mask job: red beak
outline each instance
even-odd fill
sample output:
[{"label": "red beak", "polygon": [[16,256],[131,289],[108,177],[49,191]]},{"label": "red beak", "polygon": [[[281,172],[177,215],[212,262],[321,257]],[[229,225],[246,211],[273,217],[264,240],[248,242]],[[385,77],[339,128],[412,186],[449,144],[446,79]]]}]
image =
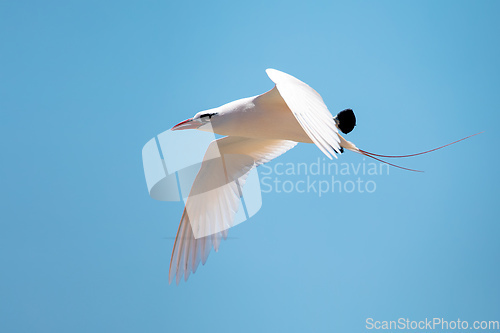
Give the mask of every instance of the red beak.
[{"label": "red beak", "polygon": [[203,124],[200,123],[200,122],[191,118],[183,121],[171,128],[172,131],[178,130],[191,129],[196,129]]}]

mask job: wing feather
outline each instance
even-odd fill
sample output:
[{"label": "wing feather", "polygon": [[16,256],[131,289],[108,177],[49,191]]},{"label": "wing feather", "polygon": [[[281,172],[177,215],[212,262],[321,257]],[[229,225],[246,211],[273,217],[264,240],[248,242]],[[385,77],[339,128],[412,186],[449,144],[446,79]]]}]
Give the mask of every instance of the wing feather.
[{"label": "wing feather", "polygon": [[312,88],[303,82],[290,75],[274,69],[267,69],[266,72],[271,80],[275,83],[280,94],[308,136],[325,155],[331,159],[333,155],[337,159],[336,153],[340,153],[340,140],[337,134],[338,131],[332,116],[320,95]]},{"label": "wing feather", "polygon": [[[183,277],[186,281],[191,273],[195,273],[200,263],[204,265],[212,248],[218,251],[221,241],[227,238],[228,228],[234,225],[234,219],[239,207],[241,190],[250,171],[257,166],[271,160],[284,153],[295,146],[296,142],[281,140],[253,139],[238,137],[225,137],[212,142],[207,150],[204,160],[194,182],[181,219],[174,245],[171,258],[169,276],[169,284],[175,278],[177,285]],[[222,165],[213,159],[213,151],[217,148],[223,161]],[[196,238],[192,228],[206,236]],[[221,166],[225,171],[221,172]]]}]

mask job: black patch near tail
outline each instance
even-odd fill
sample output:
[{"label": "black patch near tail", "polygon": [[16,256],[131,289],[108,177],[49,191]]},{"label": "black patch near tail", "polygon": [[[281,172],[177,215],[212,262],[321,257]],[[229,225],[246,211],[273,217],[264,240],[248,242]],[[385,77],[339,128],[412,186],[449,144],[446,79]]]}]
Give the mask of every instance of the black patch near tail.
[{"label": "black patch near tail", "polygon": [[356,118],[352,109],[345,109],[337,114],[334,118],[339,128],[342,132],[342,133],[347,134],[353,130],[353,129],[356,125]]}]

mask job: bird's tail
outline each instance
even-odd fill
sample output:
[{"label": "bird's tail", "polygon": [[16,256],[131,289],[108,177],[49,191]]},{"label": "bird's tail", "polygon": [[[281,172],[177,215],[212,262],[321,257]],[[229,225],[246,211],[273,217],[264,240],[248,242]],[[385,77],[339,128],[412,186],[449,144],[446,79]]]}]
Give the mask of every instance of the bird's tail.
[{"label": "bird's tail", "polygon": [[424,172],[420,170],[411,169],[387,162],[378,157],[389,158],[400,158],[411,157],[426,154],[446,147],[467,139],[482,133],[484,132],[480,132],[463,138],[442,146],[422,152],[418,153],[403,155],[385,155],[372,153],[358,148],[356,152],[369,157],[386,164],[402,169],[410,171],[419,172]]}]

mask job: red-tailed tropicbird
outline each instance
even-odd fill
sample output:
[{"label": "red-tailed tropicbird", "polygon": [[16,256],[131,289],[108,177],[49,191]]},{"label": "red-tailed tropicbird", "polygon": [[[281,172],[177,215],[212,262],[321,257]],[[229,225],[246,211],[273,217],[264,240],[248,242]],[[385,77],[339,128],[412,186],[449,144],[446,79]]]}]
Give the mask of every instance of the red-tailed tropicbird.
[{"label": "red-tailed tropicbird", "polygon": [[356,119],[352,109],[346,109],[333,117],[327,108],[321,96],[311,87],[289,74],[273,69],[266,69],[267,74],[276,86],[264,94],[234,101],[216,108],[200,112],[193,117],[174,126],[171,130],[196,129],[215,133],[226,136],[213,141],[208,148],[187,200],[175,241],[170,264],[169,283],[175,278],[178,284],[182,277],[187,280],[191,272],[195,272],[200,262],[205,263],[212,248],[217,252],[222,238],[227,239],[227,229],[231,227],[240,202],[241,191],[250,170],[279,156],[295,146],[298,142],[313,143],[330,159],[346,149],[405,170],[419,171],[402,167],[381,160],[377,157],[405,157],[419,155],[445,147],[440,147],[417,154],[394,156],[373,154],[358,148],[340,135],[339,130],[345,134],[350,133],[356,124]]}]

